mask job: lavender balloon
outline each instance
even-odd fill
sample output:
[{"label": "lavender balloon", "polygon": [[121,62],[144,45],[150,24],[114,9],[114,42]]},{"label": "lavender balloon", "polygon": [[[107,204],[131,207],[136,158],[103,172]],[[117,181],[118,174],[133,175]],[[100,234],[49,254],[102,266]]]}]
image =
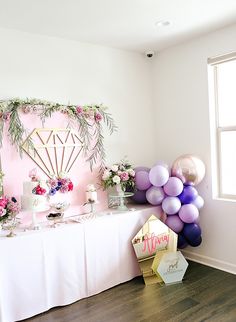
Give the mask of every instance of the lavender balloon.
[{"label": "lavender balloon", "polygon": [[144,171],[149,172],[150,170],[150,168],[143,166],[139,166],[134,168],[135,173],[139,171]]},{"label": "lavender balloon", "polygon": [[146,191],[144,191],[136,190],[134,193],[134,194],[131,199],[136,203],[141,204],[146,204],[148,202],[146,198]]},{"label": "lavender balloon", "polygon": [[180,200],[176,197],[167,197],[163,200],[162,205],[162,207],[163,211],[169,215],[172,215],[178,213],[179,209],[181,208],[181,204]]},{"label": "lavender balloon", "polygon": [[164,161],[158,160],[155,164],[155,166],[158,165],[165,167],[168,171],[170,176],[171,173],[171,170],[168,165],[168,163],[167,165]]},{"label": "lavender balloon", "polygon": [[169,176],[169,172],[168,171],[165,167],[160,165],[157,165],[152,168],[151,169],[149,173],[149,177],[151,184],[152,184],[157,187],[161,187],[161,186],[165,185],[168,180]]},{"label": "lavender balloon", "polygon": [[187,204],[191,203],[197,198],[198,194],[197,190],[194,187],[190,186],[186,186],[185,188],[184,186],[182,193],[178,196],[182,204]]},{"label": "lavender balloon", "polygon": [[163,187],[166,194],[170,196],[176,196],[180,195],[183,190],[184,187],[182,182],[179,178],[175,177],[170,177],[167,182]]},{"label": "lavender balloon", "polygon": [[184,224],[181,220],[178,215],[170,215],[172,216],[168,216],[165,222],[166,225],[175,232],[178,233],[183,230]]},{"label": "lavender balloon", "polygon": [[163,189],[160,187],[154,187],[154,186],[150,188],[146,191],[146,197],[149,203],[153,205],[160,205],[165,197],[165,195]]},{"label": "lavender balloon", "polygon": [[204,200],[199,194],[194,201],[191,203],[194,205],[200,210],[204,205]]},{"label": "lavender balloon", "polygon": [[182,221],[186,223],[192,223],[197,219],[199,215],[199,211],[198,211],[197,207],[191,204],[184,204],[179,211],[179,216]]},{"label": "lavender balloon", "polygon": [[151,187],[151,183],[149,179],[149,173],[146,171],[142,171],[142,170],[140,171],[136,171],[135,178],[135,184],[138,190],[146,190],[150,188]]}]

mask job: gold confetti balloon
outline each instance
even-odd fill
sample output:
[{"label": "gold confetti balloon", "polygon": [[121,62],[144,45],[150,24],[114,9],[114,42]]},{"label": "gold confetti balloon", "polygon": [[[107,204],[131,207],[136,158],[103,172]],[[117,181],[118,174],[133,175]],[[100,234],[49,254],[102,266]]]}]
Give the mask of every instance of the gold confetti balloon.
[{"label": "gold confetti balloon", "polygon": [[174,161],[171,171],[172,176],[178,177],[186,185],[190,185],[195,186],[199,184],[203,179],[205,175],[205,166],[202,160],[200,159],[196,156],[188,154],[181,156]]}]

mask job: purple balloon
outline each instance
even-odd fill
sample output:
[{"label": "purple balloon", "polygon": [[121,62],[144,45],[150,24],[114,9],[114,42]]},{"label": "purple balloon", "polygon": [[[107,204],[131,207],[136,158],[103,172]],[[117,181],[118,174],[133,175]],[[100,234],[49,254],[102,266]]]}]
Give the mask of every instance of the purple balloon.
[{"label": "purple balloon", "polygon": [[152,168],[151,169],[149,173],[149,177],[151,184],[152,184],[157,187],[161,187],[161,186],[165,185],[168,180],[169,176],[169,172],[168,171],[165,167],[160,165],[157,165]]},{"label": "purple balloon", "polygon": [[134,168],[135,173],[139,171],[144,171],[149,172],[150,170],[150,168],[143,166],[139,166]]},{"label": "purple balloon", "polygon": [[187,204],[191,203],[197,198],[198,194],[197,190],[192,186],[185,186],[181,194],[178,196],[182,204]]},{"label": "purple balloon", "polygon": [[181,208],[181,204],[180,200],[176,197],[167,197],[163,200],[162,204],[162,208],[163,210],[166,214],[171,215],[178,213],[179,209]]},{"label": "purple balloon", "polygon": [[193,223],[191,224],[185,224],[183,230],[183,234],[185,238],[186,238],[189,243],[189,241],[193,241],[200,237],[201,235],[201,229],[199,225]]},{"label": "purple balloon", "polygon": [[183,230],[184,224],[181,220],[178,215],[170,215],[172,216],[168,216],[165,222],[166,225],[172,230],[177,233],[178,233]]},{"label": "purple balloon", "polygon": [[151,183],[149,179],[149,173],[146,171],[142,171],[142,170],[140,171],[136,171],[135,176],[135,184],[138,190],[146,190],[150,188],[151,187]]},{"label": "purple balloon", "polygon": [[182,249],[188,246],[188,243],[186,239],[183,235],[184,234],[178,234],[178,243],[177,247],[180,249]]},{"label": "purple balloon", "polygon": [[148,202],[146,198],[146,191],[144,191],[136,190],[134,193],[134,194],[131,199],[136,203],[141,204],[146,204]]},{"label": "purple balloon", "polygon": [[170,196],[176,196],[180,195],[183,190],[184,187],[182,182],[179,178],[175,177],[170,177],[167,182],[163,187],[166,194]]},{"label": "purple balloon", "polygon": [[199,194],[194,201],[191,203],[194,205],[200,210],[204,205],[204,200]]},{"label": "purple balloon", "polygon": [[199,211],[198,211],[197,207],[191,204],[185,204],[184,206],[183,204],[179,211],[179,216],[182,221],[186,223],[192,223],[197,219],[199,215]]},{"label": "purple balloon", "polygon": [[146,193],[146,197],[149,203],[153,205],[160,205],[165,197],[165,195],[163,189],[160,187],[155,187],[153,186],[147,190]]},{"label": "purple balloon", "polygon": [[202,241],[202,237],[201,236],[197,237],[197,238],[193,240],[189,240],[189,245],[193,247],[196,247],[200,245]]}]

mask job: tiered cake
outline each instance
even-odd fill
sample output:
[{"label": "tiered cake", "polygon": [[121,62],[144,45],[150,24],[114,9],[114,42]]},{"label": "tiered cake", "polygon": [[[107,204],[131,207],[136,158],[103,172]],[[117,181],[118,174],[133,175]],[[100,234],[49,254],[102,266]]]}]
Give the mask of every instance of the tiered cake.
[{"label": "tiered cake", "polygon": [[33,193],[33,190],[39,185],[39,181],[30,181],[26,182],[23,182],[23,194],[21,198],[21,205],[23,210],[29,210],[37,212],[44,211],[48,210],[48,205],[46,196],[44,195],[37,194]]}]

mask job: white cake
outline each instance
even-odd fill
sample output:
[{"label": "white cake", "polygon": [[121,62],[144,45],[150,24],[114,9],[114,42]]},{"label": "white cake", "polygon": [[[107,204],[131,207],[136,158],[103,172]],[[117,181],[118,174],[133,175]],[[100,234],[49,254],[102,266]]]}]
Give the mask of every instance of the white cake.
[{"label": "white cake", "polygon": [[48,209],[48,205],[46,196],[42,195],[37,195],[32,193],[33,189],[40,183],[36,182],[28,181],[30,182],[23,182],[23,194],[21,198],[21,205],[23,210],[29,210],[37,212],[44,211],[45,211]]}]

